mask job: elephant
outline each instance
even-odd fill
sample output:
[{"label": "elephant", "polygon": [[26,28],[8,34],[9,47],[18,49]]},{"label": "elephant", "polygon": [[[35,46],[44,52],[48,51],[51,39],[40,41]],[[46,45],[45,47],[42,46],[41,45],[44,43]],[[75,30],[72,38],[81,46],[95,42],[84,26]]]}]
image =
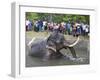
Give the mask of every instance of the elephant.
[{"label": "elephant", "polygon": [[34,39],[36,38],[34,38],[30,41],[28,45],[29,49],[29,55],[32,56],[43,58],[43,60],[55,59],[58,58],[65,57],[65,55],[63,55],[60,51],[60,50],[65,49],[67,49],[68,48],[71,52],[73,58],[77,58],[77,56],[74,48],[72,47],[74,46],[78,43],[79,39],[79,37],[76,39],[78,40],[76,40],[72,43],[70,43],[65,39],[64,34],[61,33],[57,31],[53,31],[49,36],[42,40],[35,43],[34,44]]}]

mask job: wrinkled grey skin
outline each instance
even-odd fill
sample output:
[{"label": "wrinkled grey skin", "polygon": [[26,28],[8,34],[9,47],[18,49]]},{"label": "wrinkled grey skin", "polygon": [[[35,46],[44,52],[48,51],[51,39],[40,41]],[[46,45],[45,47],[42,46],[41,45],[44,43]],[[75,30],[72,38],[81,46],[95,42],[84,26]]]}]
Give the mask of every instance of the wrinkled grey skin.
[{"label": "wrinkled grey skin", "polygon": [[[56,31],[55,31],[49,36],[49,38],[47,39],[47,43],[49,46],[51,46],[57,49],[56,50],[59,56],[59,54],[62,54],[62,53],[60,53],[60,50],[64,48],[66,49],[68,48],[71,51],[73,58],[77,58],[75,51],[73,47],[68,47],[69,44],[71,44],[65,40],[64,35]],[[60,55],[61,56],[61,55]],[[63,56],[63,55],[62,56]]]},{"label": "wrinkled grey skin", "polygon": [[[47,40],[43,40],[37,43],[34,43],[30,46],[29,51],[29,55],[43,58],[45,60],[54,59],[52,58],[56,59],[54,58],[60,58],[65,56],[59,51],[64,48],[67,49],[68,47],[70,51],[71,51],[73,58],[77,58],[75,51],[73,47],[69,47],[67,46],[68,44],[69,43],[65,40],[64,35],[56,31],[52,32],[52,33],[48,38]],[[46,48],[47,45],[57,50],[56,51],[56,52],[50,49]]]}]

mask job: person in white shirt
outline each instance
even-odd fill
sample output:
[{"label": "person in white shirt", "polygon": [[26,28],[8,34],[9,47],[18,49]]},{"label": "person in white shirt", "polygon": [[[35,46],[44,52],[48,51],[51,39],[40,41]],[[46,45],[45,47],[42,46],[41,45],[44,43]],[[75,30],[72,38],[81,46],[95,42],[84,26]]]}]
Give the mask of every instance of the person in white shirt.
[{"label": "person in white shirt", "polygon": [[53,29],[53,30],[58,31],[59,27],[59,23],[57,26],[57,23],[55,23]]},{"label": "person in white shirt", "polygon": [[86,35],[88,35],[89,31],[89,27],[90,26],[86,25],[85,30]]},{"label": "person in white shirt", "polygon": [[82,24],[83,35],[85,35],[85,31],[86,25],[84,24]]},{"label": "person in white shirt", "polygon": [[47,23],[46,21],[43,21],[43,24],[42,31],[44,31]]},{"label": "person in white shirt", "polygon": [[30,21],[27,19],[25,23],[26,25],[26,31],[28,31],[29,27]]}]

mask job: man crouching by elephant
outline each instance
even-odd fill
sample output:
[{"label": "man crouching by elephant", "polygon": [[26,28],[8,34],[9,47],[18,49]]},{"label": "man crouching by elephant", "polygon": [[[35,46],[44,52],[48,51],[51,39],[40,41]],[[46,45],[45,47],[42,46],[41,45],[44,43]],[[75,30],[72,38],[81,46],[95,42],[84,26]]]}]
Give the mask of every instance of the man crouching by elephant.
[{"label": "man crouching by elephant", "polygon": [[36,43],[32,42],[35,40],[33,38],[28,45],[29,47],[29,54],[30,56],[34,56],[43,58],[43,60],[56,59],[56,58],[67,57],[60,52],[61,49],[65,49],[69,48],[70,52],[71,50],[72,56],[73,58],[77,58],[76,53],[73,47],[73,46],[77,44],[79,40],[79,36],[76,41],[71,44],[65,39],[63,34],[62,34],[57,31],[53,31],[49,36],[48,38],[47,36],[47,38]]}]

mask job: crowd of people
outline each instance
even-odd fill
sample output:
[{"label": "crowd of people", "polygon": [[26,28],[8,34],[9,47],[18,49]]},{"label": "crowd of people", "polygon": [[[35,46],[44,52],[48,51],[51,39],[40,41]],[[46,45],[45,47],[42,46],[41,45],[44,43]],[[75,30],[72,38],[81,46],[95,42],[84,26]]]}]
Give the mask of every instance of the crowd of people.
[{"label": "crowd of people", "polygon": [[75,22],[69,22],[71,21],[66,22],[62,22],[58,23],[54,22],[49,22],[45,20],[44,21],[42,20],[38,20],[31,22],[33,21],[27,20],[26,21],[26,31],[35,30],[33,31],[40,32],[44,31],[53,32],[51,31],[56,30],[64,34],[66,34],[75,36],[84,35],[82,36],[89,35],[90,29],[89,24],[87,24],[84,22],[77,22],[79,21]]}]

